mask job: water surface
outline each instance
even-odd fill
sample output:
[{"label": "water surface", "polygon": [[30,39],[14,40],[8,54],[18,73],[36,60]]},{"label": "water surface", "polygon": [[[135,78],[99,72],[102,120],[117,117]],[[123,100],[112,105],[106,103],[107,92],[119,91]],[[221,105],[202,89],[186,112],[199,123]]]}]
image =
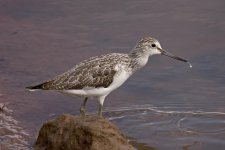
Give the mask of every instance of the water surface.
[{"label": "water surface", "polygon": [[[133,144],[140,149],[200,149],[209,150],[213,149],[222,150],[225,146],[225,61],[225,8],[225,2],[221,0],[210,1],[206,0],[192,1],[181,1],[177,0],[167,1],[146,0],[140,1],[129,0],[119,1],[112,0],[108,1],[98,0],[87,1],[53,0],[44,1],[26,0],[15,1],[11,0],[2,0],[0,6],[0,104],[7,103],[8,112],[1,112],[0,133],[1,146],[5,146],[10,139],[20,135],[20,141],[13,141],[20,149],[28,148],[34,143],[42,123],[63,113],[79,115],[79,108],[82,102],[80,98],[69,97],[58,93],[50,92],[27,92],[24,87],[38,83],[53,77],[69,69],[82,60],[86,58],[104,53],[117,52],[128,53],[140,38],[147,36],[153,36],[159,40],[163,48],[192,62],[193,68],[189,68],[187,64],[162,56],[155,56],[151,57],[147,66],[135,74],[118,90],[109,95],[104,103],[105,109],[104,115],[119,126],[132,140]],[[97,110],[97,100],[90,100],[87,105],[88,111],[94,114]]]}]

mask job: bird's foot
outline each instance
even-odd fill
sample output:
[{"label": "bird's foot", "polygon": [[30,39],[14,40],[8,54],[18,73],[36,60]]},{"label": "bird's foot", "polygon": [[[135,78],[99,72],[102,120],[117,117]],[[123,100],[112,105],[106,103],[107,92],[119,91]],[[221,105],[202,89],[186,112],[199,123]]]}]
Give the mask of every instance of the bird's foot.
[{"label": "bird's foot", "polygon": [[102,119],[103,117],[102,112],[99,112],[98,115],[99,119]]},{"label": "bird's foot", "polygon": [[81,107],[80,110],[80,115],[81,117],[85,117],[86,116],[86,112],[84,107]]}]

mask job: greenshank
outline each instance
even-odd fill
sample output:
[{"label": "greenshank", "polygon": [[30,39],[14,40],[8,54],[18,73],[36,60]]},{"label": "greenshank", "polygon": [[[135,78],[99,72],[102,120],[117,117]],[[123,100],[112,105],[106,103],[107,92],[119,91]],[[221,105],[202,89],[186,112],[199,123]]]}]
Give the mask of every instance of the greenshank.
[{"label": "greenshank", "polygon": [[140,69],[146,65],[150,56],[157,54],[161,54],[187,63],[192,67],[190,63],[186,60],[182,58],[176,56],[170,53],[163,49],[158,41],[154,38],[150,37],[145,38],[141,39],[131,51],[131,52],[127,54],[117,53],[104,54],[99,56],[89,58],[88,60],[85,60],[74,66],[75,67],[60,75],[59,75],[52,79],[37,85],[26,87],[31,91],[41,90],[50,91],[55,91],[73,95],[80,96],[84,97],[84,101],[80,109],[81,116],[85,116],[85,106],[88,98],[93,97],[97,98],[99,102],[99,109],[98,113],[99,117],[102,117],[103,104],[105,99],[111,92],[119,87],[133,74]]}]

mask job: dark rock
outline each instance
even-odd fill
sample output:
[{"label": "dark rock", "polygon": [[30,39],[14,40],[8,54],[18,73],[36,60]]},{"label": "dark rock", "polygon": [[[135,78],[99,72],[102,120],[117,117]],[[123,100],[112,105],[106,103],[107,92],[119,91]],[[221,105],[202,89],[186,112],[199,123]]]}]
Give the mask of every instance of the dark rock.
[{"label": "dark rock", "polygon": [[95,150],[133,150],[134,148],[129,144],[127,139],[121,132],[119,128],[105,119],[100,119],[96,117],[87,116],[83,118],[70,115],[62,115],[55,119],[44,124],[41,129],[37,140],[34,149],[37,150]]}]

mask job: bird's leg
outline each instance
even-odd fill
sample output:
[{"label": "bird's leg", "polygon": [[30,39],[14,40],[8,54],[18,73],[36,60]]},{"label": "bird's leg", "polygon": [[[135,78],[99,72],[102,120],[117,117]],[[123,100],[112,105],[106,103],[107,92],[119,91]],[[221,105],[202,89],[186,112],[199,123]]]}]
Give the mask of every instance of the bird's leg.
[{"label": "bird's leg", "polygon": [[80,109],[80,113],[83,118],[86,114],[85,113],[85,106],[88,99],[88,97],[85,97],[85,98],[82,105]]},{"label": "bird's leg", "polygon": [[103,97],[99,97],[99,110],[98,114],[99,118],[103,118],[102,114],[103,108],[103,104],[106,96],[101,96]]},{"label": "bird's leg", "polygon": [[100,102],[99,106],[99,110],[98,114],[99,118],[103,118],[102,114],[103,106]]}]

